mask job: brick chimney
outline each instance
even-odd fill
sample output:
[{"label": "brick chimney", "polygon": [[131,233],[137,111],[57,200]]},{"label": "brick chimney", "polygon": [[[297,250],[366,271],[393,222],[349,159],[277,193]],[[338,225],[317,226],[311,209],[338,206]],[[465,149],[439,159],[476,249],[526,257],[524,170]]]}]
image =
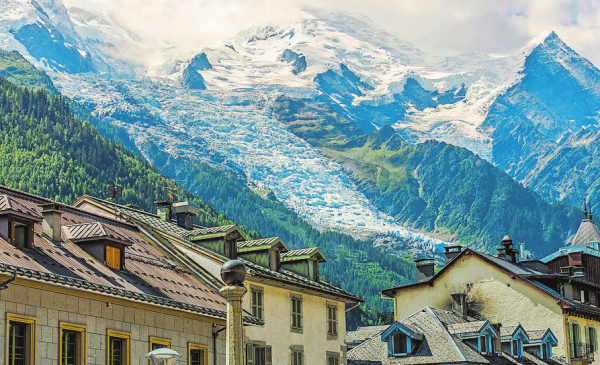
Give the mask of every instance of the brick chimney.
[{"label": "brick chimney", "polygon": [[172,204],[172,213],[176,215],[177,225],[188,230],[193,230],[193,217],[198,213],[199,209],[196,205],[188,202],[180,202]]},{"label": "brick chimney", "polygon": [[416,265],[417,273],[417,281],[425,280],[431,278],[434,274],[435,263],[433,259],[429,258],[424,258],[422,259],[418,259],[414,261]]},{"label": "brick chimney", "polygon": [[46,204],[41,204],[42,212],[42,219],[43,217],[42,225],[43,233],[47,235],[56,244],[61,244],[61,219],[62,211],[60,205],[53,203],[48,203]]},{"label": "brick chimney", "polygon": [[452,246],[445,246],[445,253],[444,251],[445,259],[445,265],[447,265],[451,260],[462,252],[462,246],[458,245],[454,245]]}]

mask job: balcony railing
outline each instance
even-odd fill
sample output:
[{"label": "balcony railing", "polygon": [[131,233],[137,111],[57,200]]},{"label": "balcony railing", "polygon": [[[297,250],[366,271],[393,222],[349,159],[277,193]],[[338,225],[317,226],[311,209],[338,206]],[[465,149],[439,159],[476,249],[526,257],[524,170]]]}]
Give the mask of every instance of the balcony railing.
[{"label": "balcony railing", "polygon": [[595,349],[593,349],[593,347],[588,344],[582,343],[571,343],[571,358],[574,359],[584,359],[593,360],[594,358],[594,353]]}]

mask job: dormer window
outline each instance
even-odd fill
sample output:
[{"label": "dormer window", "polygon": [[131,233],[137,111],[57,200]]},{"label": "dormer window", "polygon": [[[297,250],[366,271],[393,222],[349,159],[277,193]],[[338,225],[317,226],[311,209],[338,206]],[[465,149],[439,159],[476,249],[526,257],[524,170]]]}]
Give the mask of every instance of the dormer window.
[{"label": "dormer window", "polygon": [[283,268],[315,281],[319,281],[319,263],[326,261],[325,257],[318,248],[306,248],[308,249],[293,250],[281,254],[281,264]]},{"label": "dormer window", "polygon": [[225,226],[199,229],[192,230],[181,234],[182,237],[197,245],[210,250],[231,259],[236,259],[238,255],[237,242],[243,239],[243,235],[236,225]]},{"label": "dormer window", "polygon": [[495,351],[494,344],[494,340],[498,338],[498,334],[489,321],[476,321],[472,322],[466,322],[453,324],[448,326],[448,333],[455,335],[482,354],[490,354]]},{"label": "dormer window", "polygon": [[80,247],[91,256],[103,263],[108,267],[115,270],[125,270],[125,247],[133,245],[133,241],[122,237],[117,237],[104,227],[102,223],[96,222],[73,225],[64,227],[67,237]]},{"label": "dormer window", "polygon": [[412,327],[396,321],[385,330],[381,335],[381,340],[387,343],[388,347],[388,355],[396,357],[407,356],[414,352],[420,343],[424,338],[423,334],[417,333]]},{"label": "dormer window", "polygon": [[277,237],[267,238],[249,241],[243,241],[237,242],[237,250],[240,257],[274,271],[279,271],[281,264],[280,254],[288,252],[287,246]]},{"label": "dormer window", "polygon": [[501,336],[502,350],[507,353],[509,353],[513,356],[518,357],[522,357],[524,344],[531,343],[528,335],[520,324],[515,326],[504,326],[500,328]]},{"label": "dormer window", "polygon": [[520,339],[516,339],[512,341],[512,346],[511,353],[513,356],[520,357],[523,355],[523,343]]},{"label": "dormer window", "polygon": [[478,342],[479,348],[479,352],[486,354],[489,353],[493,353],[493,342],[491,336],[487,335],[484,335],[479,337],[479,344]]},{"label": "dormer window", "polygon": [[19,200],[7,195],[0,195],[0,234],[4,239],[15,247],[24,248],[29,248],[33,247],[34,237],[34,224],[42,221],[37,211],[23,204]]}]

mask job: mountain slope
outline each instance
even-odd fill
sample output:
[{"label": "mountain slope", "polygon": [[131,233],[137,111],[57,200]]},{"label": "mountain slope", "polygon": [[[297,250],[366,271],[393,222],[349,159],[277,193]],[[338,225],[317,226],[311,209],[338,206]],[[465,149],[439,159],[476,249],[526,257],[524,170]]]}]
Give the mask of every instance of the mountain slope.
[{"label": "mountain slope", "polygon": [[[161,198],[166,177],[139,156],[127,150],[121,145],[102,137],[92,125],[79,119],[70,112],[67,100],[60,95],[48,96],[44,90],[32,91],[18,87],[0,76],[0,184],[48,197],[68,203],[83,193],[103,197],[109,184],[116,182],[125,188],[120,203],[136,205],[147,211],[154,211],[154,201]],[[264,200],[252,191],[233,173],[223,171],[204,163],[193,164],[183,159],[173,157],[159,150],[149,142],[142,148],[146,154],[156,154],[156,158],[174,179],[184,178],[192,182],[190,190],[201,193],[202,200],[186,190],[181,191],[179,198],[195,202],[200,208],[197,223],[207,226],[222,225],[238,222],[249,237],[279,236],[293,249],[316,245],[324,252],[328,260],[322,271],[324,276],[345,288],[364,297],[368,313],[353,314],[349,327],[373,322],[376,310],[388,310],[388,304],[379,298],[379,288],[408,283],[414,280],[414,268],[410,262],[385,253],[369,244],[335,232],[319,232],[277,201]],[[32,78],[22,72],[28,66],[21,57],[14,57],[10,69],[15,70],[14,79],[23,82]],[[38,76],[44,75],[32,68],[31,72]],[[44,84],[32,84],[36,88],[44,88]]]},{"label": "mountain slope", "polygon": [[365,135],[354,125],[338,115],[325,105],[306,100],[297,100],[279,97],[274,106],[274,112],[295,133],[311,143],[321,148],[323,152],[340,162],[353,177],[358,187],[375,205],[401,222],[422,230],[454,238],[463,243],[493,252],[500,238],[507,234],[516,239],[527,242],[529,251],[542,255],[553,251],[563,245],[570,232],[574,232],[577,212],[564,204],[550,204],[512,179],[505,173],[466,149],[434,141],[413,145],[406,144],[391,127],[387,126]]}]

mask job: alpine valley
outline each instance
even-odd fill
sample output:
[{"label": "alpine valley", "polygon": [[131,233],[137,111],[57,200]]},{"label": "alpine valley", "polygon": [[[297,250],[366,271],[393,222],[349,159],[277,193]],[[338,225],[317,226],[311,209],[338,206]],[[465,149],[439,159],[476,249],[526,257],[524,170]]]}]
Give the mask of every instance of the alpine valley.
[{"label": "alpine valley", "polygon": [[[59,0],[0,0],[0,48],[17,52],[49,76],[57,91],[72,101],[72,110],[96,126],[104,136],[117,140],[194,194],[234,221],[261,235],[280,235],[284,226],[294,247],[317,244],[328,230],[348,234],[397,256],[438,254],[444,242],[455,242],[492,251],[505,234],[525,243],[529,252],[537,257],[563,246],[575,231],[581,214],[575,207],[586,197],[595,206],[600,183],[598,163],[600,140],[600,71],[565,44],[554,32],[545,33],[514,53],[505,55],[467,54],[445,57],[427,54],[389,34],[364,16],[305,7],[300,20],[285,27],[257,26],[207,48],[200,45],[193,55],[182,57],[168,48],[148,49],[133,32],[104,13],[65,5]],[[296,215],[314,227],[293,239]],[[390,256],[363,250],[366,260]],[[251,195],[233,192],[228,186],[254,191]],[[259,211],[268,218],[256,219],[247,211]],[[11,67],[5,67],[0,74],[11,76]],[[382,263],[383,273],[394,266]]]}]

